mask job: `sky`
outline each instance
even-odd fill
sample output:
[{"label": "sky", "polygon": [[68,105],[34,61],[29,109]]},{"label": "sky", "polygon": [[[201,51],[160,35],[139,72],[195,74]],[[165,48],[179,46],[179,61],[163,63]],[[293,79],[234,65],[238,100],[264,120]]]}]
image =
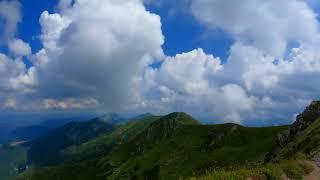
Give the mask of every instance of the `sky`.
[{"label": "sky", "polygon": [[274,125],[291,123],[299,112],[313,100],[319,99],[320,95],[320,36],[319,21],[320,3],[315,0],[245,0],[237,2],[230,0],[179,0],[175,1],[161,0],[43,0],[36,3],[31,0],[0,0],[0,121],[6,122],[10,119],[34,119],[83,114],[98,114],[110,112],[129,114],[147,113],[164,114],[176,111],[184,111],[203,121],[210,123],[236,122],[241,124],[264,125]]}]

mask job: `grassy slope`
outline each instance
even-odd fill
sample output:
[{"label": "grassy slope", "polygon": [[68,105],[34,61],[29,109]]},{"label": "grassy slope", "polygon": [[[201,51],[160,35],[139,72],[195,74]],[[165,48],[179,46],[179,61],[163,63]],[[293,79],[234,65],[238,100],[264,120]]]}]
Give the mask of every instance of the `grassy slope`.
[{"label": "grassy slope", "polygon": [[87,159],[94,159],[95,157],[99,157],[110,152],[114,146],[122,144],[131,141],[135,136],[139,134],[153,122],[161,117],[155,116],[150,115],[150,116],[143,117],[140,119],[135,119],[130,121],[126,124],[119,126],[110,134],[103,135],[96,138],[92,140],[82,144],[69,147],[62,152],[64,158],[70,161],[81,161]]},{"label": "grassy slope", "polygon": [[231,168],[232,166],[253,165],[258,164],[262,162],[266,153],[273,147],[276,135],[286,127],[256,128],[248,128],[226,123],[225,125],[205,126],[201,125],[185,126],[177,131],[171,137],[156,144],[152,143],[146,145],[142,154],[136,154],[135,143],[134,141],[116,150],[111,156],[111,164],[117,167],[112,177],[116,179],[121,178],[152,176],[158,176],[173,179],[188,176],[199,173],[202,173],[209,168]]},{"label": "grassy slope", "polygon": [[191,177],[190,180],[247,180],[250,176],[251,179],[272,180],[278,180],[285,179],[286,176],[293,180],[302,180],[304,175],[311,173],[313,170],[313,166],[307,162],[301,161],[290,160],[286,160],[278,163],[272,163],[261,165],[263,166],[241,168],[227,169],[215,169],[207,172],[203,175],[199,176]]},{"label": "grassy slope", "polygon": [[299,156],[304,155],[308,158],[312,159],[314,155],[320,152],[320,118],[319,118],[310,125],[302,133],[298,134],[298,135],[295,140],[290,143],[284,148],[282,150],[278,155],[276,158],[276,160],[282,159],[286,159],[290,158],[295,157],[299,158]]},{"label": "grassy slope", "polygon": [[57,164],[64,160],[60,155],[60,151],[72,145],[76,144],[80,144],[85,142],[102,134],[107,133],[112,131],[113,125],[95,119],[87,122],[75,122],[69,123],[53,131],[48,134],[37,139],[31,142],[30,148],[28,152],[28,162],[34,165],[42,166],[43,165],[51,165]]},{"label": "grassy slope", "polygon": [[309,174],[312,170],[312,166],[304,161],[311,159],[320,152],[320,118],[319,118],[308,126],[305,130],[299,133],[296,138],[281,150],[273,160],[272,163],[263,166],[258,168],[250,169],[236,169],[231,171],[221,170],[215,170],[208,172],[205,176],[193,177],[194,180],[198,179],[202,180],[209,179],[246,179],[244,178],[252,175],[262,177],[271,177],[274,179],[280,179],[281,175],[285,174],[292,179],[302,179],[304,175]]},{"label": "grassy slope", "polygon": [[67,164],[63,164],[57,167],[45,168],[33,174],[31,180],[54,179],[76,179],[81,180],[90,177],[93,179],[128,179],[132,178],[141,179],[170,179],[176,179],[180,177],[188,177],[193,175],[202,174],[209,168],[217,168],[232,169],[235,167],[254,167],[262,162],[266,153],[274,146],[276,135],[288,127],[249,128],[233,124],[213,125],[201,125],[191,117],[183,113],[178,113],[163,117],[157,120],[151,120],[141,126],[137,126],[136,122],[132,125],[128,124],[119,128],[110,135],[101,137],[87,143],[67,149],[63,152],[66,156],[73,157],[82,156],[80,160],[95,153],[97,149],[107,146],[115,140],[119,146],[115,146],[111,153],[99,154],[101,158],[94,160],[81,161],[81,163]]},{"label": "grassy slope", "polygon": [[16,146],[11,148],[5,147],[0,147],[0,179],[2,180],[6,180],[13,179],[18,173],[19,172],[14,169],[17,167],[21,164],[24,164],[26,161],[26,148],[25,148],[21,146]]},{"label": "grassy slope", "polygon": [[[106,176],[106,171],[108,171],[108,163],[101,164],[97,158],[109,153],[113,146],[128,142],[133,139],[145,129],[152,123],[161,117],[155,116],[149,115],[151,116],[144,116],[138,119],[134,119],[128,122],[127,124],[119,126],[111,133],[100,136],[92,140],[82,144],[69,147],[65,149],[62,153],[65,160],[75,162],[75,163],[62,164],[61,166],[54,167],[40,168],[34,172],[34,170],[27,172],[22,176],[20,180],[29,178],[32,179],[37,179],[41,180],[46,179],[52,179],[54,180],[58,178],[63,179],[77,179],[81,180],[94,179],[101,179],[101,175]],[[91,159],[93,160],[86,160]]]}]

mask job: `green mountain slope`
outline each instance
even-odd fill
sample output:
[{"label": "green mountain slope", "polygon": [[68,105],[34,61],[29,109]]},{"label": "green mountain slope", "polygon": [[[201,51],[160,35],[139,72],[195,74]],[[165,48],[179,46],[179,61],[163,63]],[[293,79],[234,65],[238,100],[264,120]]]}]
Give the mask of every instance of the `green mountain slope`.
[{"label": "green mountain slope", "polygon": [[163,177],[171,179],[176,179],[180,177],[184,177],[199,173],[203,173],[210,168],[222,168],[236,166],[262,164],[265,154],[274,146],[276,135],[284,129],[284,127],[264,128],[248,128],[232,124],[224,124],[226,125],[205,126],[201,125],[183,126],[169,137],[161,141],[154,143],[152,141],[145,143],[142,148],[139,139],[123,146],[116,150],[110,157],[109,163],[114,167],[114,172],[111,177],[115,179],[122,178],[126,179],[134,177],[141,178],[149,177],[153,179],[156,177]]},{"label": "green mountain slope", "polygon": [[113,128],[114,125],[103,122],[98,119],[94,119],[87,122],[75,122],[69,123],[31,142],[30,143],[30,148],[28,152],[28,163],[34,165],[40,166],[45,165],[51,165],[59,163],[64,160],[61,158],[60,153],[63,149],[75,144],[80,144],[85,142],[102,134],[110,132]]},{"label": "green mountain slope", "polygon": [[[315,167],[315,163],[320,168],[320,101],[313,101],[302,113],[298,115],[295,122],[285,130],[278,135],[275,145],[272,149],[266,156],[265,163],[260,166],[249,168],[217,169],[212,170],[201,176],[196,176],[191,179],[233,179],[237,180],[244,179],[251,177],[266,179],[283,179],[284,175],[292,179],[302,180],[304,175],[311,173]],[[313,179],[320,176],[317,168],[313,175]]]},{"label": "green mountain slope", "polygon": [[[90,176],[93,179],[174,179],[181,177],[186,177],[203,173],[209,168],[228,168],[236,166],[254,166],[258,164],[262,164],[266,153],[275,145],[275,140],[278,134],[288,127],[249,128],[234,124],[212,125],[202,125],[190,116],[184,113],[173,113],[151,121],[149,125],[139,129],[139,134],[130,136],[118,136],[129,134],[131,127],[121,126],[126,130],[115,130],[112,134],[119,134],[113,136],[103,136],[71,149],[66,149],[64,152],[71,155],[80,154],[86,150],[93,151],[97,147],[103,147],[98,144],[105,144],[113,138],[120,142],[113,146],[111,151],[100,152],[94,159],[86,158],[76,163],[64,163],[54,167],[41,168],[29,177],[31,179],[85,179]],[[121,137],[126,137],[124,142]]]},{"label": "green mountain slope", "polygon": [[293,125],[288,129],[281,134],[280,134],[278,138],[277,145],[274,149],[271,155],[271,160],[276,161],[283,159],[293,158],[299,156],[305,156],[310,159],[317,159],[320,166],[320,158],[319,160],[320,154],[320,101],[313,101],[305,110],[305,111],[297,116],[297,119]]},{"label": "green mountain slope", "polygon": [[149,115],[140,116],[132,119],[128,123],[118,126],[110,133],[105,134],[98,137],[89,141],[78,145],[74,145],[67,148],[62,151],[62,156],[63,154],[64,159],[69,160],[67,161],[77,162],[88,159],[94,159],[102,156],[109,153],[114,147],[124,143],[126,143],[132,140],[152,123],[161,117],[149,114]]}]

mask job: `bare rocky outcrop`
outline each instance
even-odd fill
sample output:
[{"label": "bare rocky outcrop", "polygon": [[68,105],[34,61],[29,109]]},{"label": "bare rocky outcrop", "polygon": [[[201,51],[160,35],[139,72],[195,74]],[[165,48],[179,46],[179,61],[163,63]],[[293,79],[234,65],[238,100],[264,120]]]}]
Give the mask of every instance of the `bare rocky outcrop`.
[{"label": "bare rocky outcrop", "polygon": [[289,144],[290,142],[294,141],[298,134],[302,132],[306,129],[306,128],[320,117],[320,101],[313,101],[303,112],[296,117],[296,121],[286,130],[280,134],[278,135],[277,144],[273,150],[268,154],[267,155],[265,160],[268,161],[272,160],[281,150],[283,148]]},{"label": "bare rocky outcrop", "polygon": [[296,135],[303,131],[304,130],[312,123],[320,117],[320,101],[313,101],[304,111],[304,112],[300,114],[296,117],[296,121],[290,126],[290,128],[278,136],[278,144],[282,147],[283,147],[293,140],[295,139]]}]

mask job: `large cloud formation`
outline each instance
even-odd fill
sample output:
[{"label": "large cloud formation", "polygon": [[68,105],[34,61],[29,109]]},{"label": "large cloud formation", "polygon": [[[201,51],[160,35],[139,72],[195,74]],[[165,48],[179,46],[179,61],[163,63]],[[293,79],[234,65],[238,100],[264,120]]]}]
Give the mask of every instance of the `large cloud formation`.
[{"label": "large cloud formation", "polygon": [[[315,13],[304,1],[292,0],[275,1],[245,0],[240,2],[215,0],[193,0],[184,2],[190,4],[190,13],[204,26],[213,31],[217,29],[222,30],[232,36],[235,42],[230,49],[230,55],[220,71],[215,73],[211,70],[211,76],[204,74],[198,79],[198,70],[207,68],[206,62],[198,67],[193,65],[187,70],[183,68],[189,64],[188,60],[183,61],[179,58],[167,58],[163,66],[150,75],[156,80],[165,77],[166,81],[159,81],[160,85],[165,84],[166,93],[171,91],[170,95],[164,94],[159,99],[171,99],[173,107],[183,107],[188,106],[189,111],[210,116],[220,119],[237,121],[245,119],[269,119],[290,120],[292,116],[310,101],[319,97],[319,88],[314,85],[320,83],[319,74],[320,53],[316,50],[320,47],[319,23]],[[180,73],[167,73],[167,62],[171,61],[171,72],[177,72],[181,69],[184,73],[189,73],[188,80],[178,78]],[[204,54],[199,52],[197,56],[193,51],[186,54],[190,54],[189,60],[200,61]],[[201,88],[192,93],[187,88],[179,89],[179,87],[186,87],[189,83]],[[166,104],[161,107],[172,107]],[[225,87],[230,90],[225,93]]]},{"label": "large cloud formation", "polygon": [[[1,32],[11,52],[11,56],[0,54],[0,67],[1,97],[4,108],[18,108],[17,100],[29,103],[31,108],[44,110],[57,109],[67,110],[100,107],[113,111],[144,112],[165,113],[173,111],[184,111],[206,119],[247,123],[243,120],[289,120],[310,101],[319,97],[320,54],[317,50],[320,46],[319,22],[315,13],[310,7],[311,1],[289,0],[276,1],[246,0],[239,2],[228,0],[181,0],[189,13],[203,26],[213,33],[217,28],[227,33],[234,39],[226,63],[221,63],[220,58],[206,53],[200,48],[171,57],[165,56],[162,50],[164,39],[161,29],[161,20],[159,16],[146,10],[144,3],[153,3],[153,0],[61,0],[55,13],[43,12],[39,20],[42,32],[40,36],[43,46],[41,50],[32,55],[29,45],[14,37],[15,28],[20,19],[19,13],[13,17],[2,14],[0,16],[8,20],[5,32]],[[10,2],[4,1],[0,8],[8,5],[19,12],[20,5],[15,1]],[[34,65],[28,70],[20,59],[28,56]]]},{"label": "large cloud formation", "polygon": [[14,0],[10,1],[0,1],[0,48],[7,46],[9,50],[9,55],[0,52],[0,110],[15,108],[17,105],[16,98],[24,96],[27,94],[32,92],[36,83],[35,68],[27,69],[25,64],[23,63],[22,58],[31,54],[31,49],[29,45],[23,41],[15,38],[18,23],[21,21],[21,14],[20,10],[21,6],[19,2]]},{"label": "large cloud formation", "polygon": [[160,59],[163,55],[161,46],[164,40],[161,30],[161,26],[160,17],[147,11],[141,2],[137,0],[126,1],[122,0],[100,1],[102,0],[78,0],[70,4],[64,0],[60,13],[55,14],[43,13],[40,18],[40,23],[42,27],[42,39],[44,47],[41,51],[37,53],[34,59],[34,63],[38,65],[37,72],[43,93],[45,89],[49,89],[42,95],[51,98],[95,98],[107,108],[117,110],[128,104],[136,103],[141,101],[140,87],[138,85],[141,80],[141,76],[146,67],[156,59]]},{"label": "large cloud formation", "polygon": [[15,0],[9,1],[5,0],[0,2],[0,43],[6,43],[9,39],[13,38],[16,32],[17,23],[21,21],[21,17],[20,6],[21,6],[19,2]]}]

